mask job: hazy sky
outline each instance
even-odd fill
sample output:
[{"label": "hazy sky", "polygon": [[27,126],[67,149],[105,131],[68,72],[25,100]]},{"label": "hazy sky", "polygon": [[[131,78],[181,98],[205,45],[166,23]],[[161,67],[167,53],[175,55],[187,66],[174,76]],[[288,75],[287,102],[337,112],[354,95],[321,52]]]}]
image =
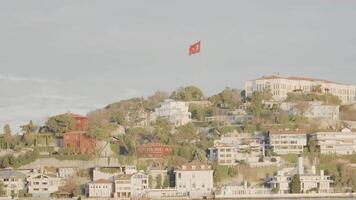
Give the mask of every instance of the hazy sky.
[{"label": "hazy sky", "polygon": [[[284,75],[307,76],[333,80],[341,82],[356,84],[356,1],[301,0],[259,1],[248,0],[214,1],[203,0],[199,1],[183,0],[170,1],[166,0],[127,1],[53,0],[33,1],[2,0],[0,4],[0,126],[9,123],[15,126],[30,119],[40,121],[53,114],[67,111],[78,112],[82,114],[109,103],[134,96],[145,96],[159,89],[170,91],[180,86],[193,84],[201,87],[207,95],[220,91],[226,86],[242,88],[245,80],[278,72]],[[188,57],[188,46],[198,40],[202,41],[202,54]]]}]

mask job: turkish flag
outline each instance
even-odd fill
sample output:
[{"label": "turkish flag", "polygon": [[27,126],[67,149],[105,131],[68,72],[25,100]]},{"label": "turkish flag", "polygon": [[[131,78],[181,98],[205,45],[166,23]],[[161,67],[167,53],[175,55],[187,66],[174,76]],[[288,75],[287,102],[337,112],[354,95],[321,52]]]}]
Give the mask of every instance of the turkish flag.
[{"label": "turkish flag", "polygon": [[193,44],[189,47],[189,56],[200,52],[201,42],[199,41]]}]

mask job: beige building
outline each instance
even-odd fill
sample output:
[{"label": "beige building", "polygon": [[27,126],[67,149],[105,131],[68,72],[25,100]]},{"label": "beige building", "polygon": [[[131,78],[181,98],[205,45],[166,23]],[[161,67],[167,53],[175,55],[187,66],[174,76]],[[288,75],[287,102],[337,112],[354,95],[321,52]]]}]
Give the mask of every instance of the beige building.
[{"label": "beige building", "polygon": [[312,138],[316,140],[320,153],[325,154],[333,154],[346,155],[355,154],[356,152],[356,132],[350,132],[352,131],[346,128],[338,132],[317,132],[312,134]]},{"label": "beige building", "polygon": [[280,130],[276,131],[269,131],[267,139],[267,144],[269,148],[270,149],[275,153],[279,155],[292,154],[300,154],[303,152],[303,148],[307,145],[307,135],[305,131],[301,130]]},{"label": "beige building", "polygon": [[217,161],[219,165],[226,165],[230,166],[233,165],[237,165],[241,161],[254,162],[258,162],[258,159],[264,155],[264,137],[261,135],[257,135],[245,133],[230,133],[222,136],[221,139],[214,141],[214,146],[208,150],[210,151],[209,157],[211,161]]},{"label": "beige building", "polygon": [[113,184],[110,180],[104,179],[100,179],[95,181],[94,182],[88,183],[88,188],[89,192],[88,196],[91,197],[111,197],[113,193]]},{"label": "beige building", "polygon": [[334,190],[331,187],[332,180],[331,180],[330,176],[324,174],[324,170],[320,170],[319,174],[316,173],[316,166],[314,165],[311,166],[311,170],[308,172],[305,171],[305,167],[303,163],[303,158],[299,156],[296,168],[287,168],[278,171],[276,175],[268,182],[272,188],[277,188],[279,194],[283,194],[290,193],[291,189],[291,185],[292,179],[295,174],[298,174],[300,178],[301,188],[301,193],[330,193]]},{"label": "beige building", "polygon": [[39,173],[35,172],[34,174],[30,175],[27,179],[27,183],[28,193],[32,194],[33,197],[46,198],[48,197],[53,193],[57,191],[61,183],[61,179],[60,178],[44,174],[45,173]]},{"label": "beige building", "polygon": [[190,122],[191,122],[191,113],[188,111],[189,107],[189,103],[181,101],[175,101],[171,99],[166,99],[162,104],[161,102],[161,107],[158,108],[151,114],[150,119],[154,121],[159,117],[167,118],[171,123],[175,124],[175,126],[179,126],[184,125]]},{"label": "beige building", "polygon": [[147,196],[148,186],[148,175],[145,174],[141,172],[137,172],[139,173],[131,174],[122,174],[115,177],[115,190],[114,197],[117,198],[122,199],[139,198],[143,198]]},{"label": "beige building", "polygon": [[273,96],[274,100],[278,101],[282,101],[286,99],[288,93],[299,92],[308,92],[329,93],[339,97],[343,104],[351,104],[355,102],[356,98],[356,85],[351,85],[338,83],[331,81],[312,78],[298,77],[284,77],[277,75],[270,76],[265,76],[252,80],[246,81],[245,86],[246,96],[251,97],[253,92],[257,91],[261,91],[268,88],[270,89]]},{"label": "beige building", "polygon": [[209,165],[206,165],[199,162],[192,162],[178,167],[175,171],[175,175],[176,187],[178,191],[184,196],[188,196],[191,198],[195,198],[208,197],[212,194],[213,188],[213,171]]},{"label": "beige building", "polygon": [[4,186],[3,191],[4,189],[5,195],[6,197],[15,196],[17,196],[21,190],[25,190],[25,183],[26,175],[20,172],[19,172],[12,170],[1,170],[0,173],[0,182],[2,182]]}]

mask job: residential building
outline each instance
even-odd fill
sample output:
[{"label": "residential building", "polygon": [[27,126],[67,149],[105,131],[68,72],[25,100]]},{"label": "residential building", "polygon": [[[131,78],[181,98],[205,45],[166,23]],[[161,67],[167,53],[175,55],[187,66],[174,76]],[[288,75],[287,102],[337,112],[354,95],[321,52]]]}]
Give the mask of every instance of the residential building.
[{"label": "residential building", "polygon": [[140,157],[148,157],[157,158],[164,157],[168,156],[172,154],[173,150],[172,146],[164,144],[158,143],[147,143],[149,144],[144,144],[137,147],[137,152]]},{"label": "residential building", "polygon": [[261,91],[266,89],[270,89],[274,100],[278,101],[282,101],[286,99],[288,93],[308,93],[312,92],[319,93],[328,93],[337,96],[341,100],[343,104],[351,104],[355,102],[356,98],[356,85],[351,85],[338,83],[331,81],[312,78],[298,77],[284,77],[277,75],[273,75],[271,76],[265,76],[252,80],[246,81],[245,86],[246,96],[251,97],[253,92],[257,91]]},{"label": "residential building", "polygon": [[171,99],[166,99],[161,105],[160,107],[155,109],[155,110],[156,111],[151,114],[151,120],[155,120],[160,117],[166,118],[172,123],[176,126],[179,126],[184,125],[190,122],[191,122],[191,113],[188,111],[189,107],[189,103],[181,101],[175,101]]},{"label": "residential building", "polygon": [[100,197],[102,198],[107,197],[111,197],[113,193],[113,183],[110,181],[106,179],[99,179],[88,184],[88,190],[89,192],[88,196],[91,197]]},{"label": "residential building", "polygon": [[139,173],[131,174],[126,174],[118,175],[115,179],[115,192],[114,197],[123,198],[142,198],[147,196],[148,184],[148,175],[147,175],[142,172],[137,172]]},{"label": "residential building", "polygon": [[32,194],[33,197],[43,198],[47,198],[53,193],[57,191],[58,191],[58,187],[60,186],[61,180],[60,178],[47,175],[42,172],[39,173],[35,172],[27,178],[27,183],[28,193]]},{"label": "residential building", "polygon": [[243,133],[229,133],[222,136],[221,139],[214,141],[214,146],[208,150],[210,150],[209,157],[211,161],[217,161],[219,165],[237,165],[241,161],[258,161],[259,158],[264,156],[264,137],[263,135]]},{"label": "residential building", "polygon": [[25,189],[25,182],[26,176],[24,173],[18,172],[14,170],[0,170],[0,182],[4,183],[3,184],[3,190],[5,194],[4,195],[8,197],[13,196],[17,196],[21,190],[24,191]]},{"label": "residential building", "polygon": [[178,191],[184,196],[186,195],[192,198],[206,197],[210,196],[213,190],[213,171],[210,166],[196,161],[182,165],[178,167],[175,171],[175,175],[176,187]]},{"label": "residential building", "polygon": [[62,178],[67,179],[72,177],[75,176],[77,171],[76,168],[70,167],[59,167],[57,170],[59,177]]},{"label": "residential building", "polygon": [[74,131],[70,132],[64,133],[63,137],[64,143],[64,148],[70,149],[74,151],[79,154],[91,154],[95,152],[96,142],[95,138],[89,136],[83,131]]},{"label": "residential building", "polygon": [[311,134],[311,138],[316,140],[318,148],[321,154],[333,154],[346,155],[355,154],[356,152],[356,132],[351,132],[351,130],[346,128],[338,132],[318,132]]},{"label": "residential building", "polygon": [[277,175],[272,178],[269,183],[272,188],[277,188],[280,194],[290,193],[291,189],[291,183],[294,175],[298,174],[300,178],[301,190],[302,193],[331,193],[333,190],[331,186],[332,181],[329,175],[325,175],[324,170],[320,170],[320,174],[316,174],[316,167],[314,163],[311,167],[311,170],[308,172],[305,171],[305,167],[303,163],[303,157],[298,157],[297,168],[286,168],[277,172]]},{"label": "residential building", "polygon": [[274,153],[279,155],[292,154],[300,154],[303,152],[303,148],[307,145],[307,136],[306,131],[300,130],[296,129],[298,130],[272,130],[268,132],[267,138],[267,142],[266,142],[269,149],[273,151]]}]

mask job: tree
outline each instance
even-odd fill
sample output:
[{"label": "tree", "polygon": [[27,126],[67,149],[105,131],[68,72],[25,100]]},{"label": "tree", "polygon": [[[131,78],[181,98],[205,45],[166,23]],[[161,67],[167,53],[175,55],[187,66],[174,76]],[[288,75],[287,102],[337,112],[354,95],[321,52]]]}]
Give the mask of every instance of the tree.
[{"label": "tree", "polygon": [[60,135],[61,135],[66,132],[74,130],[76,123],[74,118],[67,114],[61,114],[63,115],[53,116],[55,117],[50,117],[46,123],[47,126],[50,132]]},{"label": "tree", "polygon": [[170,183],[169,178],[169,176],[165,176],[163,183],[163,188],[168,188],[169,186],[169,181]]},{"label": "tree", "polygon": [[214,105],[222,108],[226,108],[233,109],[238,108],[238,106],[242,104],[242,100],[241,93],[239,90],[226,87],[223,91],[209,98],[209,99]]},{"label": "tree", "polygon": [[148,178],[148,186],[151,190],[153,186],[153,179],[152,175],[149,175]]},{"label": "tree", "polygon": [[21,126],[21,127],[23,134],[23,138],[22,138],[24,142],[27,146],[32,146],[34,143],[35,138],[34,133],[37,129],[37,127],[32,121],[31,119],[28,124],[25,124]]},{"label": "tree", "polygon": [[6,148],[10,148],[13,144],[14,143],[14,139],[11,133],[11,129],[9,124],[6,124],[4,127],[4,134],[3,132],[4,140]]},{"label": "tree", "polygon": [[62,188],[63,191],[67,192],[72,196],[76,196],[80,195],[80,190],[79,186],[80,186],[78,183],[76,178],[72,178],[68,179],[64,186]]},{"label": "tree", "polygon": [[5,191],[4,186],[5,188],[3,181],[0,181],[0,197],[1,197],[5,195]]},{"label": "tree", "polygon": [[263,106],[264,101],[267,101],[272,99],[272,95],[270,91],[270,89],[266,89],[262,91],[255,92],[252,94],[251,103],[251,104],[249,108],[250,112],[252,113],[255,118],[260,119],[264,112],[266,111]]},{"label": "tree", "polygon": [[161,175],[157,175],[156,178],[156,189],[158,189],[162,188],[162,176]]},{"label": "tree", "polygon": [[301,193],[301,183],[299,174],[295,174],[292,179],[291,184],[291,193]]},{"label": "tree", "polygon": [[174,91],[170,96],[172,99],[180,101],[197,101],[202,100],[202,99],[204,95],[201,89],[197,87],[192,85],[193,86],[182,87]]}]

